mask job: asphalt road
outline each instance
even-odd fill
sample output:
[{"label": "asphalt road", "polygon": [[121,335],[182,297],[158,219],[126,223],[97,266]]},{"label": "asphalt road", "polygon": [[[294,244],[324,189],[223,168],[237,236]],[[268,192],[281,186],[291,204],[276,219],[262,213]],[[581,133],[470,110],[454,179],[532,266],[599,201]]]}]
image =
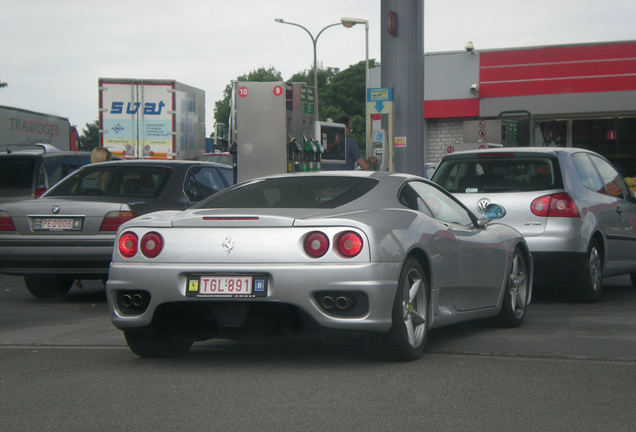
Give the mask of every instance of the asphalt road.
[{"label": "asphalt road", "polygon": [[122,334],[111,325],[103,288],[98,282],[87,283],[83,290],[73,289],[65,298],[53,300],[32,299],[20,278],[0,275],[0,431],[391,431],[398,430],[465,431],[632,431],[636,422],[636,291],[625,277],[606,280],[603,300],[596,304],[575,304],[557,295],[541,296],[531,306],[523,326],[517,329],[492,328],[484,322],[466,323],[430,332],[427,351],[420,360],[409,363],[378,362],[363,358],[350,346],[328,345],[312,340],[241,344],[220,341],[199,343],[184,357],[167,360],[139,359],[126,348]]}]

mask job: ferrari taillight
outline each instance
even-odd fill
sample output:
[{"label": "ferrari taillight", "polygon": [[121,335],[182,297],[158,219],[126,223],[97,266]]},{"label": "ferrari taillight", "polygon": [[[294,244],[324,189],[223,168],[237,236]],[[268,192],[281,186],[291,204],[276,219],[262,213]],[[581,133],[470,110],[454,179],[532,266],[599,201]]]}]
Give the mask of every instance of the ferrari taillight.
[{"label": "ferrari taillight", "polygon": [[[363,239],[358,233],[351,231],[344,231],[337,234],[333,237],[333,251],[338,255],[345,258],[352,258],[358,255],[362,251],[363,245]],[[304,248],[307,254],[314,258],[319,258],[325,255],[329,249],[331,243],[329,237],[321,231],[315,231],[309,233],[304,240]]]},{"label": "ferrari taillight", "polygon": [[144,234],[140,241],[136,233],[127,231],[123,233],[119,238],[118,245],[118,249],[121,255],[125,258],[131,258],[135,256],[139,250],[146,258],[154,258],[160,254],[163,248],[163,237],[159,234],[155,232],[151,232]]},{"label": "ferrari taillight", "polygon": [[344,256],[350,258],[354,257],[358,255],[362,249],[363,243],[362,237],[358,234],[354,232],[348,231],[339,234],[336,238],[335,245],[337,251]]},{"label": "ferrari taillight", "polygon": [[324,233],[315,231],[317,232],[312,232],[307,235],[304,242],[304,248],[307,254],[314,258],[318,258],[323,256],[328,251],[329,247],[329,239]]},{"label": "ferrari taillight", "polygon": [[126,211],[114,211],[108,213],[105,215],[100,228],[100,231],[117,231],[120,225],[138,216],[135,213]]},{"label": "ferrari taillight", "polygon": [[580,217],[580,214],[574,200],[566,193],[557,193],[559,194],[547,195],[535,199],[531,204],[531,211],[534,215],[542,217]]},{"label": "ferrari taillight", "polygon": [[157,233],[153,232],[149,232],[143,236],[140,242],[140,247],[143,255],[149,258],[153,258],[159,255],[163,248],[163,238]]},{"label": "ferrari taillight", "polygon": [[0,231],[7,232],[12,231],[16,231],[16,229],[13,222],[11,217],[10,216],[7,212],[0,211]]},{"label": "ferrari taillight", "polygon": [[136,234],[132,232],[124,232],[120,237],[118,243],[118,249],[121,255],[126,258],[131,258],[136,255],[138,248],[138,238]]}]

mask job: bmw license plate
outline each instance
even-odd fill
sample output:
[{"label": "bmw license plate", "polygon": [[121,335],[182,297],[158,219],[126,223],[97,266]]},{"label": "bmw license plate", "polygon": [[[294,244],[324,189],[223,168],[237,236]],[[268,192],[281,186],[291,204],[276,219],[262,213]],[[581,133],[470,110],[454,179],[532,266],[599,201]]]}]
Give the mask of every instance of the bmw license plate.
[{"label": "bmw license plate", "polygon": [[248,298],[266,295],[266,277],[247,275],[197,275],[188,277],[187,296],[206,297],[243,298]]},{"label": "bmw license plate", "polygon": [[79,218],[35,218],[33,226],[35,231],[36,230],[63,231],[71,230],[73,231],[82,230],[82,220]]}]

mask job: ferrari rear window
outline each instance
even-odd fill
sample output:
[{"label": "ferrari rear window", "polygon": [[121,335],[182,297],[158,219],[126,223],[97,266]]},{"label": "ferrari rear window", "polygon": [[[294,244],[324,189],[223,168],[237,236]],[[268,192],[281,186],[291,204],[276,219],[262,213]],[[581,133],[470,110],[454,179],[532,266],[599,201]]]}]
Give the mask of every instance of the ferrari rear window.
[{"label": "ferrari rear window", "polygon": [[252,181],[234,188],[228,189],[214,195],[197,206],[197,208],[334,208],[355,200],[368,192],[378,183],[376,179],[341,176],[299,176],[293,176]]}]

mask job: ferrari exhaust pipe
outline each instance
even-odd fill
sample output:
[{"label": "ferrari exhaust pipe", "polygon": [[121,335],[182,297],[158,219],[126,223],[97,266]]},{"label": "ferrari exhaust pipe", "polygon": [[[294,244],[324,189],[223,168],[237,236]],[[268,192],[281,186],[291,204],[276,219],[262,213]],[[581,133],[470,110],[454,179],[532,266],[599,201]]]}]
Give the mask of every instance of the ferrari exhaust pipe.
[{"label": "ferrari exhaust pipe", "polygon": [[141,294],[134,294],[132,297],[132,303],[135,307],[139,307],[142,306],[143,302],[143,298]]},{"label": "ferrari exhaust pipe", "polygon": [[351,307],[352,303],[353,303],[350,297],[346,296],[340,296],[336,298],[335,303],[336,307],[340,310],[345,310]]},{"label": "ferrari exhaust pipe", "polygon": [[126,294],[122,296],[122,305],[125,307],[131,307],[133,304],[133,299],[131,295],[130,294]]},{"label": "ferrari exhaust pipe", "polygon": [[150,296],[146,293],[141,291],[126,291],[118,293],[117,300],[119,307],[124,309],[126,313],[130,313],[143,312],[148,306],[150,300]]},{"label": "ferrari exhaust pipe", "polygon": [[333,309],[335,305],[334,299],[330,296],[323,296],[321,300],[321,304],[324,309],[329,310]]}]

